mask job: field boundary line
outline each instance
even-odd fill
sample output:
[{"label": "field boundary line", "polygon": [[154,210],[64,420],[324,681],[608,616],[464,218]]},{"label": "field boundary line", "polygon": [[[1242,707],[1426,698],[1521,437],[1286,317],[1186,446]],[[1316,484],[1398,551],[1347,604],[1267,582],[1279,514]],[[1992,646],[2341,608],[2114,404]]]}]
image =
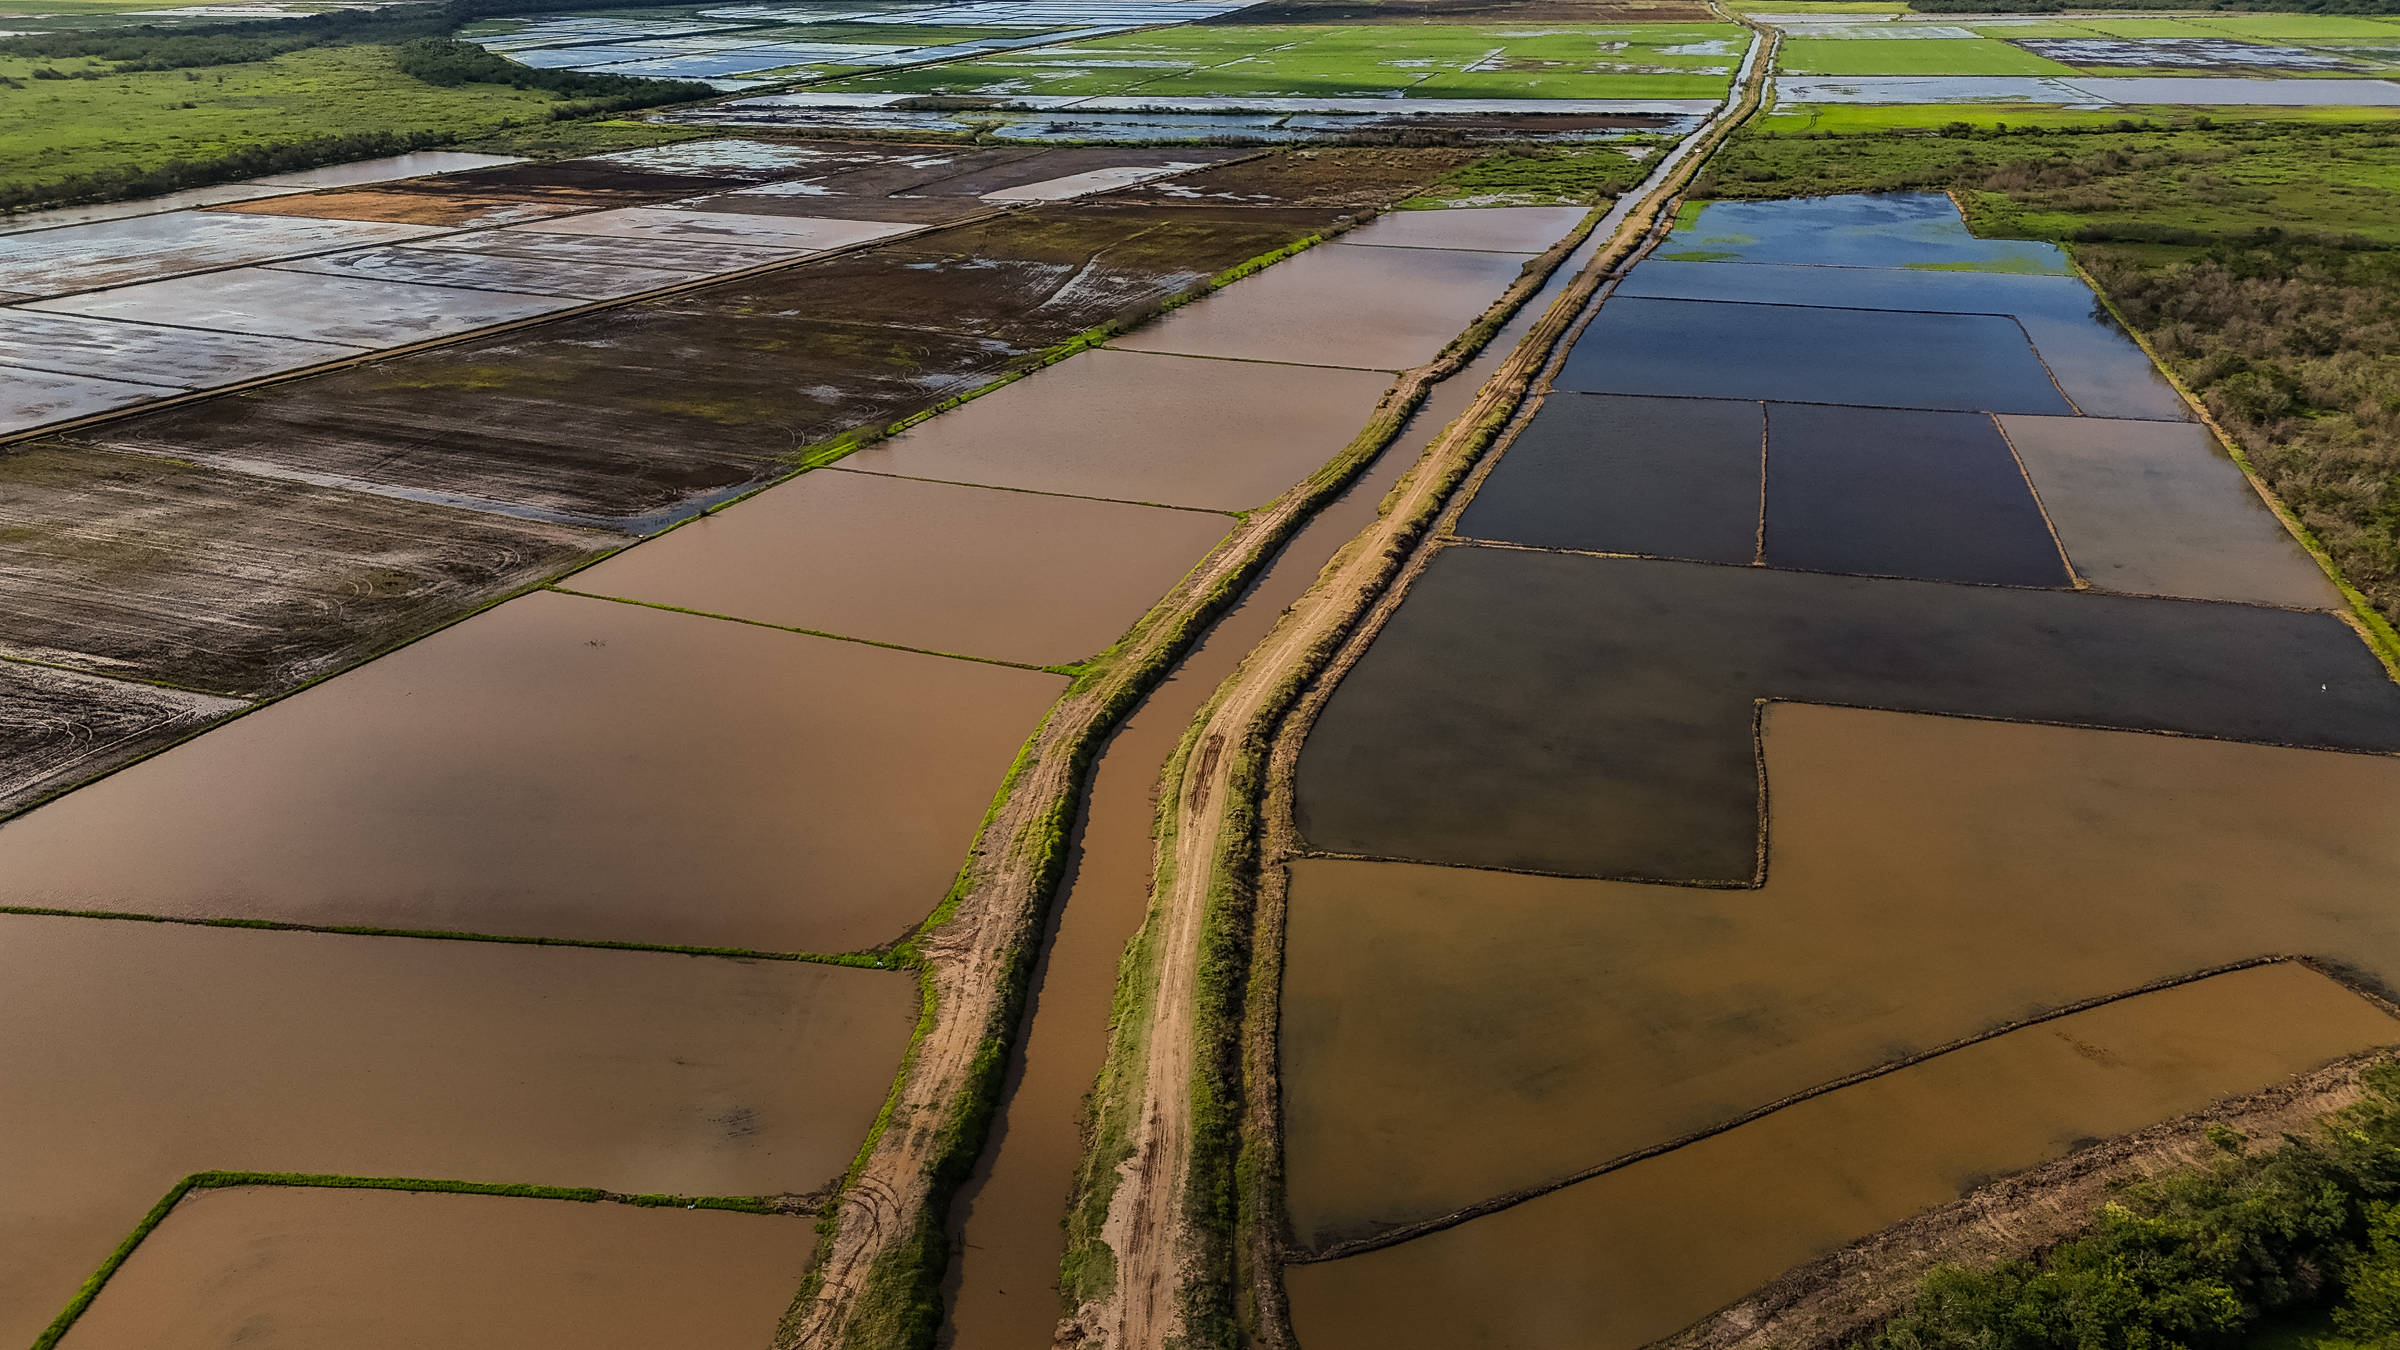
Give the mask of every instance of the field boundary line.
[{"label": "field boundary line", "polygon": [[190,1173],[170,1187],[82,1285],[61,1313],[35,1338],[30,1350],[53,1350],[142,1243],[193,1191],[251,1186],[373,1190],[480,1195],[593,1203],[610,1203],[649,1208],[695,1208],[769,1215],[807,1214],[807,1197],[705,1196],[613,1192],[597,1188],[577,1188],[530,1184],[338,1174],[220,1171]]}]

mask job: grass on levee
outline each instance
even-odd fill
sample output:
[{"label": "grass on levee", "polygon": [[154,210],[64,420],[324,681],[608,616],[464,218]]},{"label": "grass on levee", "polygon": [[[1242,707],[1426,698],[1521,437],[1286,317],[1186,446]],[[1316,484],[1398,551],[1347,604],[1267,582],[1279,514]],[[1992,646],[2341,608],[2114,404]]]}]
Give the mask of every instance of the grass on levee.
[{"label": "grass on levee", "polygon": [[2065,241],[2117,311],[2200,401],[2371,610],[2364,617],[2389,654],[2400,617],[2400,210],[2400,126],[2315,120],[2223,121],[2194,117],[2173,121],[2084,127],[1792,135],[1752,130],[1734,138],[1706,169],[1694,197],[1773,198],[1865,191],[1946,189],[1959,195],[1978,234]]},{"label": "grass on levee", "polygon": [[99,75],[89,78],[36,78],[39,68],[82,69],[101,64],[87,59],[0,57],[0,156],[0,192],[36,189],[101,174],[151,170],[173,161],[208,161],[237,151],[340,137],[471,135],[550,116],[563,102],[554,95],[488,83],[438,87],[400,72],[390,46],[343,46],[306,49],[262,61],[201,68]]}]

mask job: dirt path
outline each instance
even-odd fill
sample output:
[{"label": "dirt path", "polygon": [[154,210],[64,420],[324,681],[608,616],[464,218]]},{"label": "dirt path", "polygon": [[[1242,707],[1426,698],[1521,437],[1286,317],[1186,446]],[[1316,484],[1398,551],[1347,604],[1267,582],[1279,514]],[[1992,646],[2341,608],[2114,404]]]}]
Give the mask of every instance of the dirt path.
[{"label": "dirt path", "polygon": [[1649,235],[1663,210],[1724,133],[1756,106],[1772,59],[1763,36],[1745,66],[1737,97],[1666,155],[1641,187],[1626,196],[1598,227],[1607,241],[1457,419],[1397,486],[1378,521],[1349,545],[1221,689],[1207,710],[1174,800],[1172,857],[1161,857],[1161,886],[1152,904],[1161,944],[1158,985],[1151,1005],[1134,1143],[1102,1232],[1117,1261],[1115,1291],[1108,1299],[1080,1311],[1068,1335],[1078,1344],[1124,1350],[1156,1350],[1181,1334],[1181,1298],[1195,1244],[1183,1202],[1191,1161],[1196,1012],[1202,927],[1227,850],[1242,843],[1228,829],[1251,819],[1244,761],[1254,761],[1303,680],[1321,665],[1388,583],[1422,531],[1490,439],[1491,429],[1512,415],[1559,338],[1607,276]]}]

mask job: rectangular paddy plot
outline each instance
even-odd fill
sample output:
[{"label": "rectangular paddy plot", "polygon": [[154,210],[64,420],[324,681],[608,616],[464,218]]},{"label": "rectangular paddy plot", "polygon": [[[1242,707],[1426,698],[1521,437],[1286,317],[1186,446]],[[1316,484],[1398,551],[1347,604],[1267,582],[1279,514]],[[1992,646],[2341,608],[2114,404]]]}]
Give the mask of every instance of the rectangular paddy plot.
[{"label": "rectangular paddy plot", "polygon": [[[352,355],[358,348],[264,336],[212,331],[11,307],[0,309],[0,369],[18,367],[78,376],[123,379],[137,376],[140,383],[192,390],[257,377]],[[0,376],[13,383],[13,371]]]},{"label": "rectangular paddy plot", "polygon": [[1438,556],[1326,705],[1300,756],[1296,782],[1297,819],[1310,845],[1326,851],[1563,873],[1737,884],[1752,882],[1759,864],[1760,792],[1753,731],[1758,699],[1787,699],[2387,752],[2400,749],[2400,691],[2349,627],[2332,615],[2182,601],[1808,574],[1751,568],[1456,547]]},{"label": "rectangular paddy plot", "polygon": [[1967,413],[1773,404],[1767,410],[1766,490],[1761,559],[1769,567],[2016,586],[2067,586],[2072,582],[2057,544],[2008,444],[1988,416]]},{"label": "rectangular paddy plot", "polygon": [[403,241],[438,232],[435,227],[389,222],[365,222],[188,210],[0,237],[0,291],[45,296],[163,279],[185,273],[342,248]]},{"label": "rectangular paddy plot", "polygon": [[[654,529],[701,500],[785,471],[811,447],[860,428],[886,425],[1015,369],[1045,348],[1101,323],[1138,313],[1234,264],[1321,229],[1333,215],[1315,210],[1165,207],[1127,210],[1095,205],[1040,208],[798,267],[446,347],[111,425],[94,439],[183,458],[338,477],[400,491],[453,495],[581,521]],[[1243,282],[1234,292],[1268,283],[1288,262]],[[551,239],[622,246],[624,241],[561,235]],[[682,256],[646,243],[639,255]],[[1377,249],[1404,262],[1425,255]]]},{"label": "rectangular paddy plot", "polygon": [[0,365],[0,433],[25,430],[60,421],[128,407],[177,392],[170,387]]},{"label": "rectangular paddy plot", "polygon": [[[272,265],[271,270],[300,272],[374,282],[462,288],[584,300],[617,298],[694,281],[694,272],[643,265],[608,264],[413,247],[394,247],[329,254]],[[664,261],[681,262],[679,256]]]},{"label": "rectangular paddy plot", "polygon": [[1944,410],[2066,414],[2072,412],[2019,324],[2010,316],[1851,310],[1804,306],[1612,297],[1585,329],[1555,380],[1557,388],[1582,392],[1754,399]]},{"label": "rectangular paddy plot", "polygon": [[[2387,825],[2400,808],[2400,759],[2142,734],[1776,703],[1767,710],[1763,765],[1772,787],[1771,860],[1761,889],[1721,890],[1515,875],[1481,870],[1324,860],[1295,864],[1281,1005],[1289,1194],[1297,1230],[1310,1243],[1371,1232],[1563,1179],[1820,1086],[2032,1016],[2219,966],[2279,953],[2318,957],[2387,987],[2400,966],[2400,927],[2387,900],[2400,849]],[[1923,1131],[1941,1138],[1978,1114],[1971,1097]]]},{"label": "rectangular paddy plot", "polygon": [[1225,535],[1232,522],[1223,514],[829,470],[816,470],[579,573],[565,584],[585,592],[935,651],[1029,665],[1073,665],[1106,648]]},{"label": "rectangular paddy plot", "polygon": [[1881,268],[1922,268],[2067,274],[2070,270],[2058,245],[2045,242],[1979,239],[1969,231],[1953,203],[1942,193],[1887,193],[1752,202],[1720,201],[1701,204],[1695,214],[1682,218],[1656,255],[1662,260],[1731,261]]},{"label": "rectangular paddy plot", "polygon": [[537,592],[394,653],[0,826],[0,904],[793,951],[849,951],[895,940],[940,902],[1013,755],[1066,682],[1058,675],[887,649],[584,597]]},{"label": "rectangular paddy plot", "polygon": [[1379,222],[1304,253],[1114,341],[1113,345],[1129,350],[1379,370],[1402,370],[1429,360],[1491,305],[1521,273],[1527,254],[1424,247],[1374,248]]},{"label": "rectangular paddy plot", "polygon": [[2179,394],[2078,277],[1898,268],[1755,263],[1740,265],[1654,259],[1638,265],[1618,287],[1615,296],[1800,305],[1878,311],[1915,311],[2013,316],[2021,325],[2058,386],[2085,416],[2186,421],[2191,415]]},{"label": "rectangular paddy plot", "polygon": [[484,1195],[284,1186],[252,1186],[191,1191],[145,1239],[60,1343],[68,1350],[142,1346],[155,1350],[216,1350],[234,1344],[268,1350],[338,1345],[348,1350],[510,1350],[536,1344],[572,1345],[592,1350],[645,1350],[669,1344],[720,1350],[764,1344],[800,1285],[815,1235],[807,1217]]},{"label": "rectangular paddy plot", "polygon": [[385,282],[262,268],[241,268],[32,302],[30,308],[107,319],[131,320],[363,347],[397,346],[569,308],[573,302],[556,297]]},{"label": "rectangular paddy plot", "polygon": [[1999,421],[2039,491],[2046,511],[2077,570],[2097,588],[2133,593],[2183,596],[2305,608],[2340,609],[2344,601],[2321,569],[2284,527],[2208,429],[2201,425],[2009,416]]},{"label": "rectangular paddy plot", "polygon": [[235,700],[111,679],[14,661],[0,661],[0,813],[5,813],[83,777],[114,766],[197,729],[244,706]]},{"label": "rectangular paddy plot", "polygon": [[838,1178],[881,1105],[917,1014],[918,992],[908,976],[806,964],[470,942],[426,941],[35,916],[0,916],[0,1080],[42,1088],[0,1094],[0,1338],[28,1344],[172,1184],[198,1170],[261,1171],[449,1179],[690,1195],[804,1195]]},{"label": "rectangular paddy plot", "polygon": [[1265,504],[1332,458],[1364,427],[1389,383],[1381,372],[1226,361],[1098,348],[1078,355],[846,458],[843,468],[994,486],[1223,510],[1245,510]]},{"label": "rectangular paddy plot", "polygon": [[1653,398],[1562,393],[1551,396],[1512,442],[1463,512],[1456,531],[1468,537],[1555,548],[1736,564],[1752,563],[1759,551],[1765,430],[1763,405],[1749,401]]},{"label": "rectangular paddy plot", "polygon": [[1733,1130],[1426,1237],[1336,1262],[1286,1268],[1295,1328],[1309,1350],[1563,1344],[1630,1350],[1670,1334],[1805,1261],[1953,1198],[1976,1181],[2063,1157],[2084,1140],[2120,1134],[2258,1088],[2350,1052],[2400,1039],[2400,1024],[2321,975],[2280,964],[2220,976],[2037,1024],[1787,1108]]},{"label": "rectangular paddy plot", "polygon": [[441,624],[490,599],[596,555],[617,542],[613,536],[143,456],[125,455],[45,442],[0,451],[0,576],[10,600],[0,615],[0,653],[242,696],[279,692]]}]

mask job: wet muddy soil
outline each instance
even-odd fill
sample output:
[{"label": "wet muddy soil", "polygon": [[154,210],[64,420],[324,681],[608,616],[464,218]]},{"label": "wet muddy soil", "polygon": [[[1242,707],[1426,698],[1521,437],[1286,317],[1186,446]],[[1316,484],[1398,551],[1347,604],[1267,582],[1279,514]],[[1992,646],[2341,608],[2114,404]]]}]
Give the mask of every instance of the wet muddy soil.
[{"label": "wet muddy soil", "polygon": [[1106,648],[1221,539],[1233,522],[1222,514],[846,472],[839,468],[812,472],[576,575],[567,585],[575,590],[955,654],[1035,665],[1077,664]]},{"label": "wet muddy soil", "polygon": [[987,485],[1224,510],[1261,506],[1333,456],[1357,434],[1390,382],[1381,372],[1274,365],[1102,349],[1080,354],[843,460],[842,468]]},{"label": "wet muddy soil", "polygon": [[11,1014],[0,1026],[0,1077],[43,1090],[0,1094],[0,1181],[10,1200],[0,1219],[0,1338],[27,1344],[172,1183],[197,1170],[241,1170],[461,1179],[699,1195],[806,1194],[838,1176],[881,1103],[916,1014],[919,994],[908,976],[782,962],[18,916],[0,919],[0,979]]},{"label": "wet muddy soil", "polygon": [[2331,615],[2108,595],[1856,578],[1722,566],[1454,547],[1438,557],[1330,700],[1302,752],[1296,779],[1298,823],[1311,846],[1331,851],[1576,874],[1746,884],[1757,868],[1760,791],[1752,734],[1757,699],[1788,699],[2380,751],[2400,750],[2400,691],[2348,626]]},{"label": "wet muddy soil", "polygon": [[2072,414],[2017,321],[1998,315],[1849,310],[1820,307],[1619,297],[1606,303],[1578,341],[1556,380],[1558,388],[1583,392],[1733,398],[1942,410]]},{"label": "wet muddy soil", "polygon": [[236,700],[99,677],[16,661],[0,661],[0,814],[159,747],[243,706]]},{"label": "wet muddy soil", "polygon": [[1322,228],[1324,212],[1148,210],[1069,206],[1045,208],[835,259],[114,424],[93,437],[193,459],[269,464],[284,471],[337,475],[407,491],[449,493],[572,519],[656,526],[696,497],[719,494],[781,470],[801,449],[856,428],[885,424],[997,376],[1033,352],[1101,322],[1154,305],[1236,263]]},{"label": "wet muddy soil", "polygon": [[752,1350],[768,1340],[807,1264],[813,1233],[807,1218],[477,1195],[295,1187],[245,1187],[191,1192],[144,1241],[61,1343],[70,1350],[219,1350],[228,1345],[283,1350],[339,1345],[349,1350],[511,1350],[535,1344],[572,1345],[590,1350],[647,1350],[667,1343],[699,1350]]},{"label": "wet muddy soil", "polygon": [[[1536,877],[1473,870],[1321,860],[1294,864],[1281,1040],[1292,1214],[1304,1242],[1363,1234],[1564,1177],[1812,1087],[2027,1016],[2213,966],[2281,952],[2321,957],[2388,987],[2400,982],[2400,928],[2386,899],[2400,849],[2386,823],[2400,812],[2400,759],[2161,736],[1779,704],[1768,709],[1764,752],[1772,825],[1764,889],[1729,891]],[[1928,1140],[1970,1127],[1986,1110],[1969,1096],[1921,1128]]]},{"label": "wet muddy soil", "polygon": [[536,592],[0,826],[0,903],[64,908],[800,951],[849,951],[895,940],[939,903],[1013,754],[1066,682],[1058,675],[898,651],[596,599]]},{"label": "wet muddy soil", "polygon": [[1168,181],[1135,188],[1121,194],[1121,199],[1166,204],[1215,202],[1376,210],[1409,196],[1473,158],[1473,154],[1455,147],[1329,147],[1293,150],[1193,172]]},{"label": "wet muddy soil", "polygon": [[2400,1026],[2358,996],[2301,967],[2279,965],[2228,974],[2032,1026],[1791,1107],[1701,1142],[1394,1248],[1286,1271],[1297,1331],[1311,1349],[1565,1344],[1632,1350],[1682,1327],[1796,1264],[1961,1194],[1985,1178],[2059,1158],[2090,1139],[2118,1134],[2284,1078],[2351,1051],[2400,1039]]},{"label": "wet muddy soil", "polygon": [[0,569],[10,600],[0,618],[0,652],[241,696],[279,692],[442,623],[492,596],[538,580],[612,545],[611,536],[153,458],[35,442],[0,454]]},{"label": "wet muddy soil", "polygon": [[614,298],[688,282],[694,274],[667,268],[537,259],[454,250],[395,247],[325,255],[273,264],[269,270],[293,271],[376,281],[500,291],[578,299]]}]

